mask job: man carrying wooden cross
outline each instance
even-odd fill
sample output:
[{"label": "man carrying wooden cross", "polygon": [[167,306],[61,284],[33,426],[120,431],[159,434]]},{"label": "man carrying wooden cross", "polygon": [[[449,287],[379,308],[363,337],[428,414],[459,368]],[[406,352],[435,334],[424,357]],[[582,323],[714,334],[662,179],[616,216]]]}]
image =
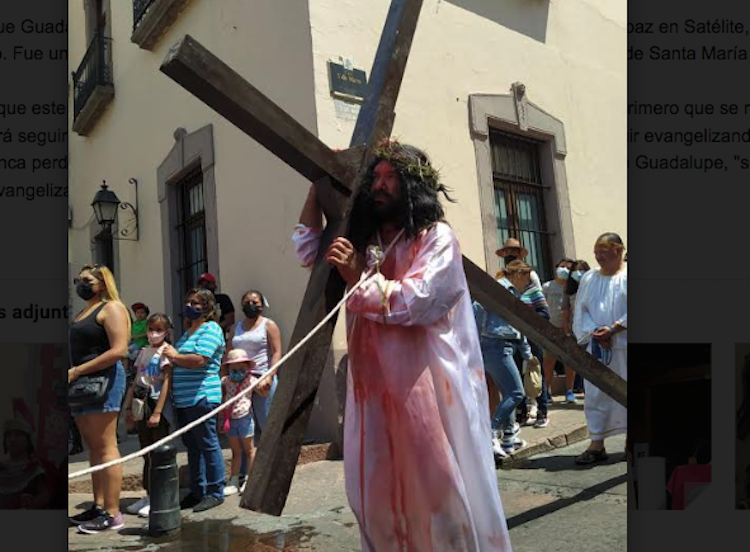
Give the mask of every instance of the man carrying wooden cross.
[{"label": "man carrying wooden cross", "polygon": [[[344,463],[348,500],[360,526],[363,551],[398,550],[511,551],[508,531],[500,499],[492,451],[487,392],[482,359],[459,243],[445,220],[438,193],[452,201],[426,155],[417,149],[391,140],[380,144],[366,174],[353,208],[350,238],[336,238],[326,253],[326,261],[336,267],[349,286],[356,284],[367,270],[375,267],[376,273],[351,296],[347,304],[347,330],[349,362],[344,440]],[[322,230],[322,215],[312,186],[293,237],[301,263],[308,268],[314,263]],[[393,243],[385,259],[382,252]]]}]

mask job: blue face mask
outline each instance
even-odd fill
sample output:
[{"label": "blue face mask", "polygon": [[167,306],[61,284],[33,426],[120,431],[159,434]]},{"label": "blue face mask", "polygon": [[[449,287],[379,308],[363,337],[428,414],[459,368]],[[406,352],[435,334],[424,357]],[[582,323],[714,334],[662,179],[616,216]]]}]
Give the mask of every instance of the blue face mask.
[{"label": "blue face mask", "polygon": [[576,282],[580,282],[581,279],[585,272],[580,270],[578,270],[573,272],[571,276]]},{"label": "blue face mask", "polygon": [[236,370],[232,369],[230,372],[230,380],[233,382],[238,383],[244,380],[247,374],[247,370],[245,369]]},{"label": "blue face mask", "polygon": [[558,267],[556,270],[556,274],[559,279],[563,279],[564,280],[568,279],[569,275],[570,275],[570,271],[568,268],[564,267]]},{"label": "blue face mask", "polygon": [[191,305],[186,305],[184,310],[184,314],[187,319],[191,320],[195,320],[203,314],[202,310],[196,308]]}]

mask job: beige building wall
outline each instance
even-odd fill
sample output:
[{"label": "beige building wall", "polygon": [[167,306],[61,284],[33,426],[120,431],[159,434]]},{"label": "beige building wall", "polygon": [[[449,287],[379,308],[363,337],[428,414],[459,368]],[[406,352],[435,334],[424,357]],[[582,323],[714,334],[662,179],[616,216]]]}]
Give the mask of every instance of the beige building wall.
[{"label": "beige building wall", "polygon": [[[589,0],[425,0],[396,108],[394,136],[426,149],[449,185],[455,189],[458,205],[448,205],[448,218],[458,233],[465,255],[484,266],[477,180],[476,159],[468,122],[468,98],[470,94],[510,94],[511,83],[519,81],[526,85],[528,100],[564,123],[567,140],[566,172],[572,207],[576,254],[593,261],[593,242],[604,231],[616,231],[626,238],[626,57],[626,3],[610,0],[599,1]],[[338,117],[329,91],[327,61],[350,57],[356,66],[369,72],[389,5],[389,0],[313,0],[311,4],[318,123],[322,140],[334,147],[346,147],[355,123]]]},{"label": "beige building wall", "polygon": [[[164,294],[160,205],[157,201],[157,169],[174,145],[173,131],[182,126],[189,134],[209,124],[213,125],[217,195],[220,288],[238,305],[241,293],[254,286],[266,292],[272,305],[269,314],[277,320],[286,339],[291,332],[307,277],[298,267],[288,239],[308,188],[305,180],[158,70],[169,48],[185,34],[190,34],[315,133],[316,119],[312,91],[311,48],[306,4],[231,0],[216,2],[193,0],[151,52],[142,50],[130,41],[132,29],[132,2],[112,2],[113,55],[115,98],[87,137],[71,133],[70,178],[73,227],[70,233],[71,262],[76,267],[90,260],[89,227],[94,217],[90,204],[103,179],[122,201],[135,202],[134,188],[127,183],[130,177],[139,180],[140,240],[116,242],[119,282],[123,298],[128,304],[137,300],[150,304],[152,311],[164,309]],[[86,48],[82,2],[69,3],[71,72],[76,69]],[[130,218],[126,212],[120,212],[122,222]]]},{"label": "beige building wall", "polygon": [[[480,215],[477,160],[469,123],[469,94],[509,95],[514,81],[525,84],[529,101],[564,123],[568,151],[564,161],[573,223],[574,247],[564,253],[586,259],[594,267],[593,242],[604,231],[616,231],[627,241],[626,90],[626,3],[615,0],[425,0],[398,100],[393,136],[426,149],[459,203],[446,205],[448,220],[455,229],[464,253],[479,265],[497,268],[496,259],[486,259]],[[349,60],[369,74],[390,2],[386,0],[314,0],[310,2],[318,125],[321,139],[332,147],[347,147],[356,121],[337,116],[337,101],[330,93],[327,61]],[[338,357],[345,352],[345,332],[339,323],[335,343]]]}]

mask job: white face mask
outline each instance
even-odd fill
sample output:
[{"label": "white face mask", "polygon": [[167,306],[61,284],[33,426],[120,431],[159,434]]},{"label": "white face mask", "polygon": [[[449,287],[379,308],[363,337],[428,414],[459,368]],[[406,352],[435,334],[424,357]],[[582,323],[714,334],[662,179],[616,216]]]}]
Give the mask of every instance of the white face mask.
[{"label": "white face mask", "polygon": [[576,270],[578,271],[574,271],[571,276],[576,282],[580,282],[581,279],[584,274],[584,271],[580,270]]},{"label": "white face mask", "polygon": [[164,340],[166,336],[166,332],[161,332],[149,331],[147,333],[147,337],[151,345],[155,347],[161,344]]},{"label": "white face mask", "polygon": [[569,275],[570,275],[570,271],[568,268],[564,267],[558,267],[556,270],[556,274],[559,279],[563,279],[564,280],[568,279]]}]

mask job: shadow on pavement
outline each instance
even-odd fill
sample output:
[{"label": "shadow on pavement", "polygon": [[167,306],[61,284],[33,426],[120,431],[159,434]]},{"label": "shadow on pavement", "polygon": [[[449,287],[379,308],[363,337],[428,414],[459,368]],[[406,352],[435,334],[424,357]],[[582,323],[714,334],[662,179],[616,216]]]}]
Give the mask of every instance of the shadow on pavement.
[{"label": "shadow on pavement", "polygon": [[508,528],[512,529],[519,526],[542,517],[556,512],[562,509],[580,502],[590,500],[604,493],[613,488],[623,484],[627,481],[627,474],[623,474],[583,490],[574,496],[567,498],[561,498],[553,502],[527,511],[512,517],[507,520]]},{"label": "shadow on pavement", "polygon": [[537,469],[542,469],[548,472],[575,471],[586,471],[601,466],[606,466],[626,461],[626,456],[623,451],[618,453],[608,453],[609,458],[605,461],[587,465],[579,465],[575,463],[575,456],[569,455],[548,456],[539,458],[520,459],[510,468],[514,470]]}]

